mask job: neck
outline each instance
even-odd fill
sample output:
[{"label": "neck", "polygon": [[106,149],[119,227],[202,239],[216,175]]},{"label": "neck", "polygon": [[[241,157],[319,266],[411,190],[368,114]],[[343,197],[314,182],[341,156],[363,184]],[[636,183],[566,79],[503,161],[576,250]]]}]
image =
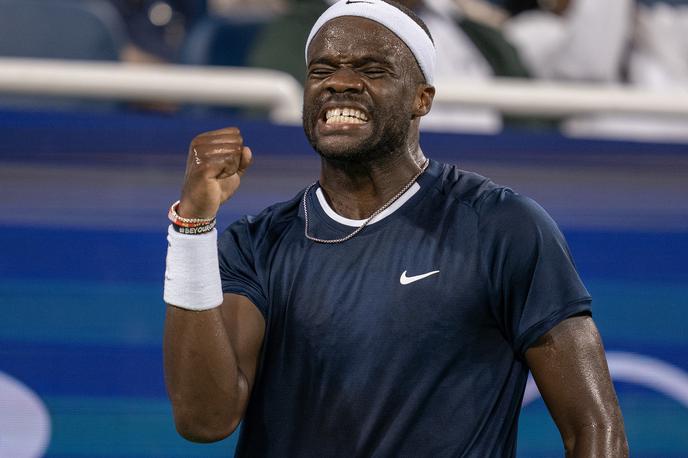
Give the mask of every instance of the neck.
[{"label": "neck", "polygon": [[333,210],[342,216],[352,219],[364,219],[370,216],[403,188],[418,172],[426,160],[417,142],[413,147],[401,154],[388,157],[383,160],[360,163],[342,162],[323,158],[321,162],[321,170],[320,183],[325,196]]}]

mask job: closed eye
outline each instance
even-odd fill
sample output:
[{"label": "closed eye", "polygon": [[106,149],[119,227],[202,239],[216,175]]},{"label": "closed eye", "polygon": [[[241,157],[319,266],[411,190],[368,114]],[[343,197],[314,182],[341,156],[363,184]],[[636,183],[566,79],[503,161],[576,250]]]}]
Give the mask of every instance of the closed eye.
[{"label": "closed eye", "polygon": [[309,77],[318,78],[324,78],[330,75],[334,72],[334,68],[324,67],[314,67],[309,70],[308,75]]},{"label": "closed eye", "polygon": [[363,72],[366,76],[373,78],[381,77],[386,75],[388,73],[386,69],[380,68],[370,68],[363,70]]}]

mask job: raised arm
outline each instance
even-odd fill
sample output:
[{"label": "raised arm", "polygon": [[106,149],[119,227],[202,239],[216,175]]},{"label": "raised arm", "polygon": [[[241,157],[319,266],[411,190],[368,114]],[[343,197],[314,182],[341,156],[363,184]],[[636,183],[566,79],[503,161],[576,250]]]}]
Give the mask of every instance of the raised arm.
[{"label": "raised arm", "polygon": [[198,135],[190,145],[182,196],[174,220],[179,223],[170,231],[165,284],[165,299],[168,304],[163,345],[165,378],[178,432],[190,441],[209,442],[223,439],[232,433],[243,417],[253,384],[265,326],[262,314],[250,300],[238,294],[222,294],[217,252],[217,235],[211,223],[221,204],[230,198],[239,186],[241,177],[251,161],[251,151],[245,147],[238,129],[229,128]]},{"label": "raised arm", "polygon": [[622,417],[607,365],[600,336],[592,319],[588,316],[578,316],[564,320],[543,336],[526,351],[526,359],[541,394],[562,436],[567,457],[627,457],[629,453]]}]

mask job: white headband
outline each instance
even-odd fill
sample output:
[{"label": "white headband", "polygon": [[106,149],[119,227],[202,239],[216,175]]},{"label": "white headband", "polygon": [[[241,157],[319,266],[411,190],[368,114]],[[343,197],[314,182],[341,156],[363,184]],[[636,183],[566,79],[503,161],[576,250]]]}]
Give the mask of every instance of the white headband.
[{"label": "white headband", "polygon": [[306,61],[308,65],[308,48],[312,40],[325,23],[335,18],[343,16],[356,16],[370,19],[383,25],[391,31],[404,42],[413,54],[428,84],[432,84],[435,70],[436,51],[433,42],[423,28],[401,10],[382,0],[339,0],[321,15],[311,30],[307,40],[305,49]]}]

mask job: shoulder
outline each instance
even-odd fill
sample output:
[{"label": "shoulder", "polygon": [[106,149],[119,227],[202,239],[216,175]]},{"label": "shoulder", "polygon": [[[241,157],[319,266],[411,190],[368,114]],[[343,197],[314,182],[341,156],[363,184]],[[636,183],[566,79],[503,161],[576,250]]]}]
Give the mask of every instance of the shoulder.
[{"label": "shoulder", "polygon": [[496,229],[517,234],[534,236],[544,231],[558,231],[556,224],[548,213],[535,201],[508,188],[501,187],[485,194],[476,207],[479,217],[480,225],[484,228],[491,225]]},{"label": "shoulder", "polygon": [[561,230],[551,216],[535,201],[508,188],[501,187],[485,194],[476,206],[478,217],[477,229],[481,248],[501,259],[505,257],[518,264],[518,260],[527,262],[541,256],[549,256],[553,253],[563,252],[568,254],[568,248]]},{"label": "shoulder", "polygon": [[449,198],[457,200],[463,205],[471,209],[477,217],[477,221],[483,236],[492,232],[502,234],[509,233],[525,235],[536,233],[540,230],[557,230],[556,225],[550,216],[539,204],[529,197],[520,194],[508,187],[500,185],[481,175],[473,172],[463,170],[451,165],[444,165],[439,183],[439,191]]},{"label": "shoulder", "polygon": [[505,191],[513,192],[508,188],[497,184],[488,178],[474,172],[463,170],[454,165],[443,164],[440,177],[438,181],[438,189],[440,193],[451,199],[455,200],[472,209],[475,212],[479,214],[482,204],[492,196]]}]

